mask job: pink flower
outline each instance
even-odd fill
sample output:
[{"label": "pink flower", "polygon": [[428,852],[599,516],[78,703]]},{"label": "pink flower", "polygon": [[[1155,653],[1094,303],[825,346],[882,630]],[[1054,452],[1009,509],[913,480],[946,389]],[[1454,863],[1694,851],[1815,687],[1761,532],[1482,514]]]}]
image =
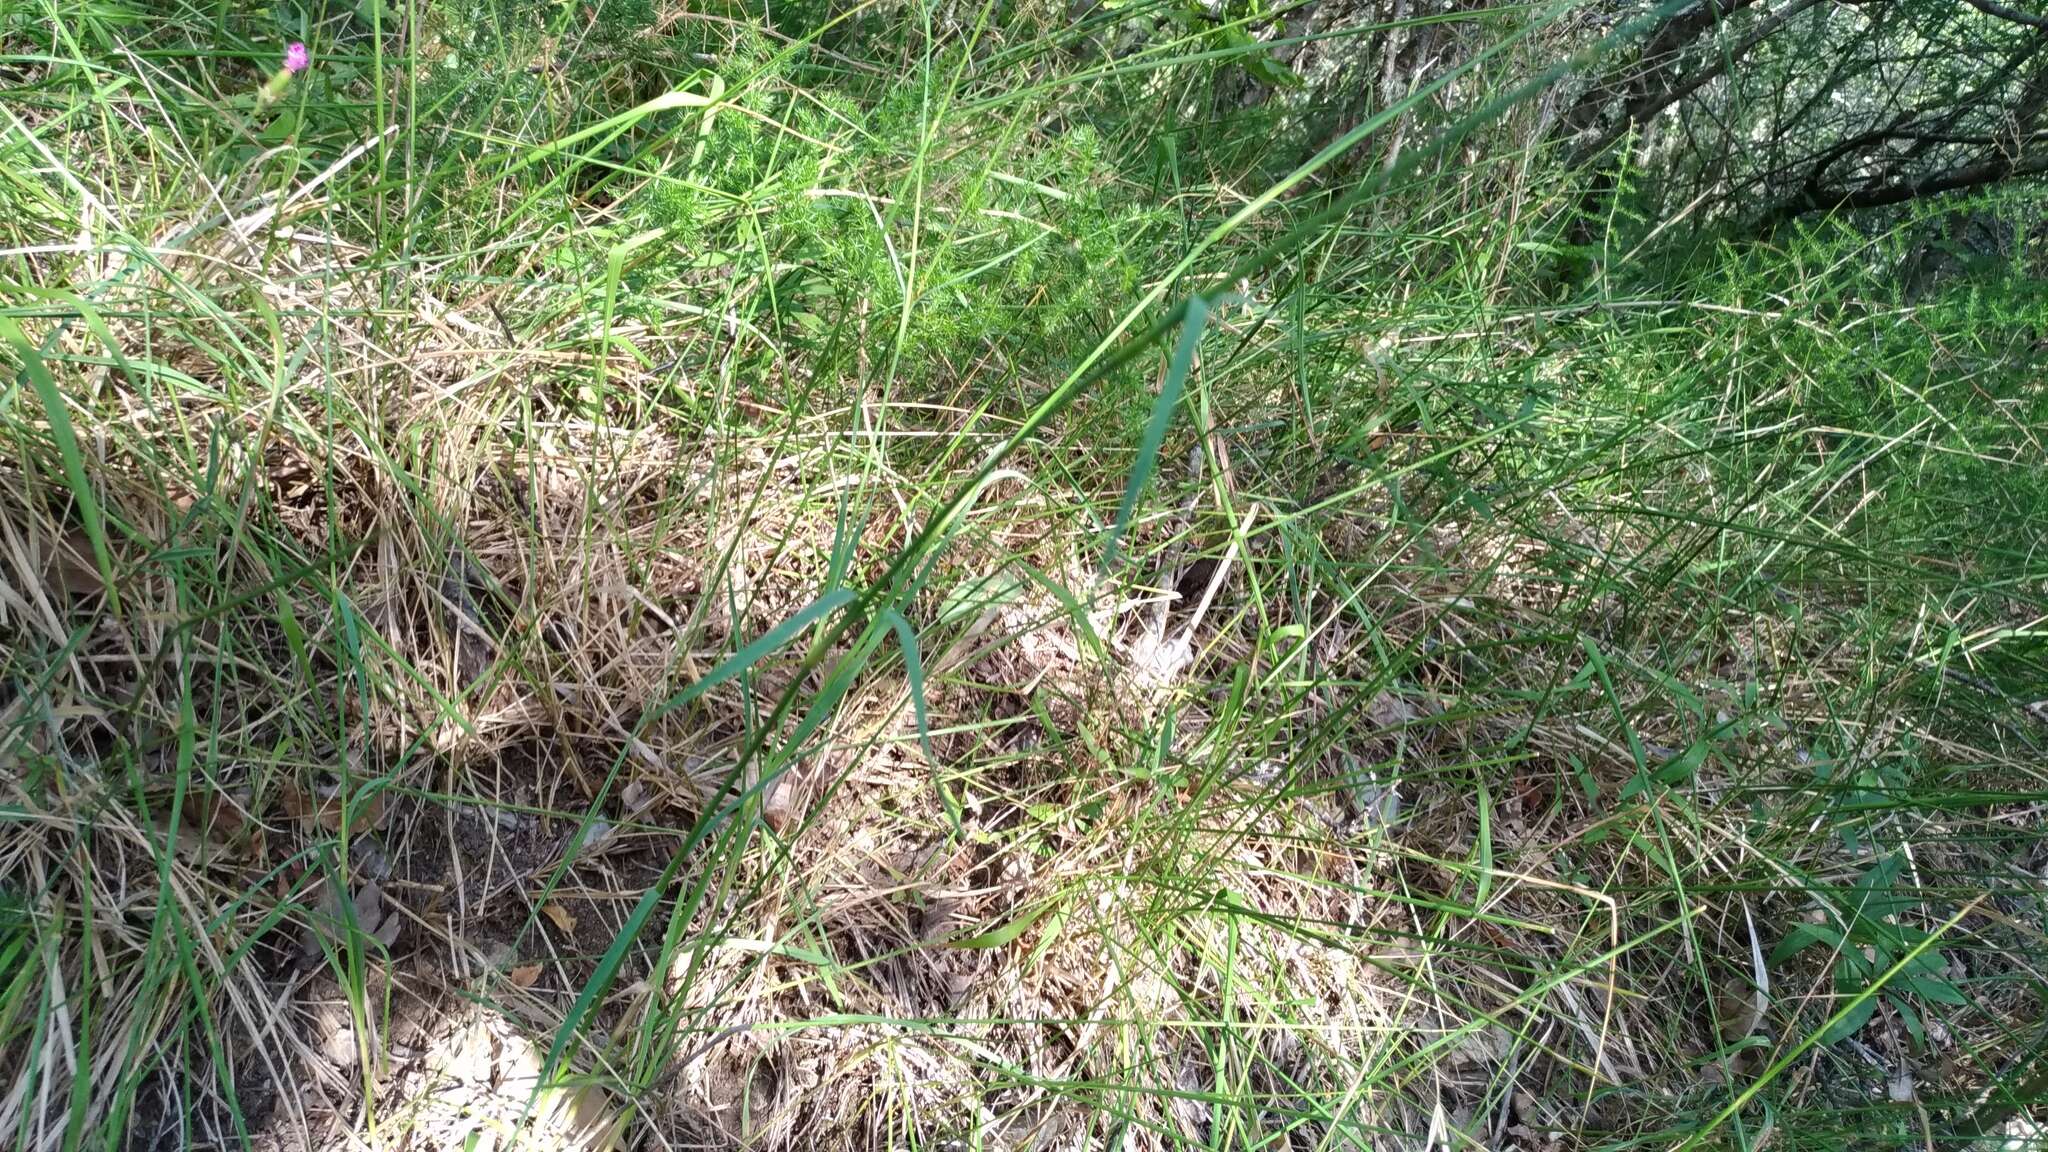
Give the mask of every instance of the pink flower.
[{"label": "pink flower", "polygon": [[302,72],[310,66],[310,55],[305,45],[299,42],[293,42],[287,47],[284,58],[284,68],[287,73],[294,74]]}]

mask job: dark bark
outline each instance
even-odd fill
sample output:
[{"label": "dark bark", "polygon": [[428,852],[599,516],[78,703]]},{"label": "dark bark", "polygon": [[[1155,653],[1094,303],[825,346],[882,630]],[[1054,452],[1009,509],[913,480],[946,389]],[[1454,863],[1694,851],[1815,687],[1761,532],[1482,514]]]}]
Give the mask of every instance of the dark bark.
[{"label": "dark bark", "polygon": [[2048,17],[2037,16],[2027,12],[2012,8],[1995,0],[1965,0],[1969,5],[1977,10],[2001,19],[2041,29],[2048,30]]},{"label": "dark bark", "polygon": [[1703,0],[1654,28],[1638,54],[1584,89],[1560,118],[1553,137],[1585,170],[1568,238],[1578,246],[1594,243],[1624,168],[1621,141],[1675,117],[1655,153],[1672,161],[1669,171],[1649,174],[1645,189],[1658,203],[1711,204],[1701,217],[1746,220],[1765,230],[1814,212],[1871,210],[2048,174],[2048,18],[2011,6],[2044,0],[1888,0],[1852,10],[1859,0]]},{"label": "dark bark", "polygon": [[1661,89],[1643,91],[1625,104],[1619,121],[1579,151],[1583,158],[1598,156],[1628,132],[1648,122],[1664,111],[1719,77],[1761,43],[1781,30],[1798,15],[1816,6],[1821,0],[1793,0],[1765,19],[1711,63],[1697,69],[1682,81],[1673,82],[1666,72]]},{"label": "dark bark", "polygon": [[1705,0],[1700,4],[1667,20],[1645,41],[1642,51],[1627,65],[1594,84],[1578,97],[1559,123],[1563,132],[1573,137],[1597,130],[1603,118],[1618,102],[1623,110],[1644,100],[1658,86],[1668,86],[1671,72],[1686,49],[1735,13],[1754,5],[1759,0]]},{"label": "dark bark", "polygon": [[1706,0],[1670,18],[1653,32],[1634,61],[1584,91],[1559,123],[1562,134],[1573,141],[1574,162],[1595,164],[1566,235],[1574,245],[1585,246],[1593,240],[1594,222],[1614,190],[1617,178],[1616,159],[1608,154],[1617,141],[1724,72],[1728,66],[1785,25],[1792,15],[1810,8],[1820,0],[1792,0],[1788,9],[1765,19],[1764,26],[1751,31],[1732,51],[1721,53],[1680,80],[1679,66],[1700,55],[1691,50],[1722,28],[1729,19],[1756,5],[1760,0]]},{"label": "dark bark", "polygon": [[[2010,130],[1995,137],[1965,136],[1952,131],[1960,115],[2048,49],[2048,35],[2035,36],[1980,88],[1948,109],[1930,109],[1907,114],[1889,125],[1843,141],[1817,159],[1799,194],[1777,207],[1763,219],[1767,228],[1811,212],[1878,208],[2048,172],[2048,153],[2037,126],[2048,103],[2048,70],[2038,69],[2027,78],[2001,118]],[[1984,149],[1969,160],[1935,173],[1916,176],[1897,175],[1898,165],[1858,184],[1829,185],[1827,175],[1846,156],[1876,147],[1895,139],[1914,141],[1902,161],[1916,160],[1941,144],[1969,143]]]},{"label": "dark bark", "polygon": [[1766,228],[1774,227],[1796,217],[1820,211],[1852,211],[1892,206],[1945,193],[1983,187],[2009,179],[2048,173],[2048,151],[2030,156],[1988,158],[1920,178],[1848,188],[1840,187],[1812,189],[1778,207],[1765,220]]}]

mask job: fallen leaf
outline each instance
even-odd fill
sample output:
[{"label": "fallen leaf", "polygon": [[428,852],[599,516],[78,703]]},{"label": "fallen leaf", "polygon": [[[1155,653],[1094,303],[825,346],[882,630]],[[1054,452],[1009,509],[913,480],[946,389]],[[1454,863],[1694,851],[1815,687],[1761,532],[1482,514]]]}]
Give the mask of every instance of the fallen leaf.
[{"label": "fallen leaf", "polygon": [[383,919],[383,906],[381,886],[373,879],[360,886],[352,900],[357,927],[363,932],[374,934]]},{"label": "fallen leaf", "polygon": [[543,968],[539,963],[513,967],[507,973],[508,978],[513,985],[520,988],[530,988],[537,980]]},{"label": "fallen leaf", "polygon": [[356,1064],[358,1056],[358,1043],[354,1029],[345,1025],[334,1030],[320,1046],[320,1050],[329,1062],[339,1068],[350,1068]]},{"label": "fallen leaf", "polygon": [[778,833],[786,831],[798,818],[797,804],[799,800],[796,772],[790,770],[770,784],[762,799],[762,817],[771,829]]},{"label": "fallen leaf", "polygon": [[[341,831],[344,806],[340,787],[317,783],[309,792],[288,781],[281,790],[280,797],[285,811],[293,818],[331,832]],[[381,791],[356,806],[354,817],[354,829],[375,828],[380,824],[383,816],[383,795]]]},{"label": "fallen leaf", "polygon": [[567,935],[573,933],[576,923],[574,916],[558,903],[550,903],[542,906],[541,911],[555,926],[562,934]]},{"label": "fallen leaf", "polygon": [[620,800],[623,813],[629,818],[638,814],[652,801],[653,797],[647,786],[638,779],[629,781],[620,791]]},{"label": "fallen leaf", "polygon": [[605,850],[615,831],[614,826],[607,821],[599,820],[591,823],[585,831],[579,851],[589,853],[601,853]]},{"label": "fallen leaf", "polygon": [[1419,713],[1415,706],[1401,697],[1387,692],[1380,692],[1367,704],[1367,714],[1376,727],[1385,730],[1401,729],[1419,718]]},{"label": "fallen leaf", "polygon": [[84,532],[76,529],[67,529],[62,540],[57,542],[43,558],[42,576],[47,586],[67,596],[80,597],[96,594],[104,588],[90,539]]},{"label": "fallen leaf", "polygon": [[599,1146],[593,1139],[612,1126],[613,1117],[609,1099],[604,1090],[593,1085],[559,1089],[550,1094],[555,1098],[543,1104],[542,1124],[553,1129],[570,1142],[586,1149]]},{"label": "fallen leaf", "polygon": [[327,953],[327,945],[338,942],[339,928],[345,921],[344,898],[337,894],[337,886],[325,878],[314,881],[307,894],[311,896],[312,913],[301,932],[299,960],[304,967],[315,967]]}]

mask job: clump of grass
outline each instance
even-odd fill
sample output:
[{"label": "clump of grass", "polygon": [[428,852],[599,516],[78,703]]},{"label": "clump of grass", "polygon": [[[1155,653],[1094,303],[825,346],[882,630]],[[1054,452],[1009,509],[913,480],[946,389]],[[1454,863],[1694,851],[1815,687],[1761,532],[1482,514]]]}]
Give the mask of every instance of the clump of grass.
[{"label": "clump of grass", "polygon": [[[2012,195],[1750,239],[1613,220],[1586,244],[1583,177],[1555,156],[1531,77],[1555,76],[1549,17],[1505,11],[1361,25],[1352,52],[1459,51],[1441,83],[1377,100],[1353,138],[1318,139],[1338,98],[1278,74],[1265,14],[1143,5],[1066,20],[1030,10],[388,6],[281,20],[70,3],[49,23],[4,15],[6,100],[0,582],[0,1123],[23,1148],[375,1141],[1011,1147],[1920,1145],[2014,1131],[2036,1106],[2042,713],[2039,285],[2020,264],[1898,278],[1940,215],[2026,210]],[[295,37],[316,59],[274,108],[236,102]],[[1351,75],[1345,36],[1328,36],[1310,73]],[[1599,258],[1559,301],[1559,258]]]}]

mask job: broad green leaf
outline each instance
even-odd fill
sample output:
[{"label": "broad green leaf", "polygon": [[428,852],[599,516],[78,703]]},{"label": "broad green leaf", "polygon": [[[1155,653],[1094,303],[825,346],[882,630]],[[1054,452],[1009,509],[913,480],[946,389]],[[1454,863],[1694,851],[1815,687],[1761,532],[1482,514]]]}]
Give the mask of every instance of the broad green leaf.
[{"label": "broad green leaf", "polygon": [[1914,994],[1928,1001],[1956,1006],[1967,1006],[1970,1002],[1967,996],[1947,980],[1924,977],[1911,977],[1900,980],[1900,985]]},{"label": "broad green leaf", "polygon": [[1034,906],[1005,924],[990,931],[950,942],[950,947],[968,949],[996,949],[1012,943],[1055,906],[1055,901],[1048,900]]},{"label": "broad green leaf", "polygon": [[1708,756],[1709,744],[1704,737],[1695,741],[1680,755],[1672,759],[1656,771],[1655,777],[1658,782],[1668,785],[1677,785],[1691,781]]},{"label": "broad green leaf", "polygon": [[1825,944],[1831,948],[1840,948],[1843,942],[1843,935],[1832,925],[1821,923],[1809,923],[1796,926],[1784,936],[1770,954],[1769,961],[1774,965],[1780,963],[1815,944]]},{"label": "broad green leaf", "polygon": [[1846,1012],[1834,1020],[1821,1034],[1819,1042],[1823,1045],[1830,1045],[1855,1034],[1871,1019],[1877,1006],[1877,998],[1873,995],[1865,994],[1864,998],[1852,1004]]}]

